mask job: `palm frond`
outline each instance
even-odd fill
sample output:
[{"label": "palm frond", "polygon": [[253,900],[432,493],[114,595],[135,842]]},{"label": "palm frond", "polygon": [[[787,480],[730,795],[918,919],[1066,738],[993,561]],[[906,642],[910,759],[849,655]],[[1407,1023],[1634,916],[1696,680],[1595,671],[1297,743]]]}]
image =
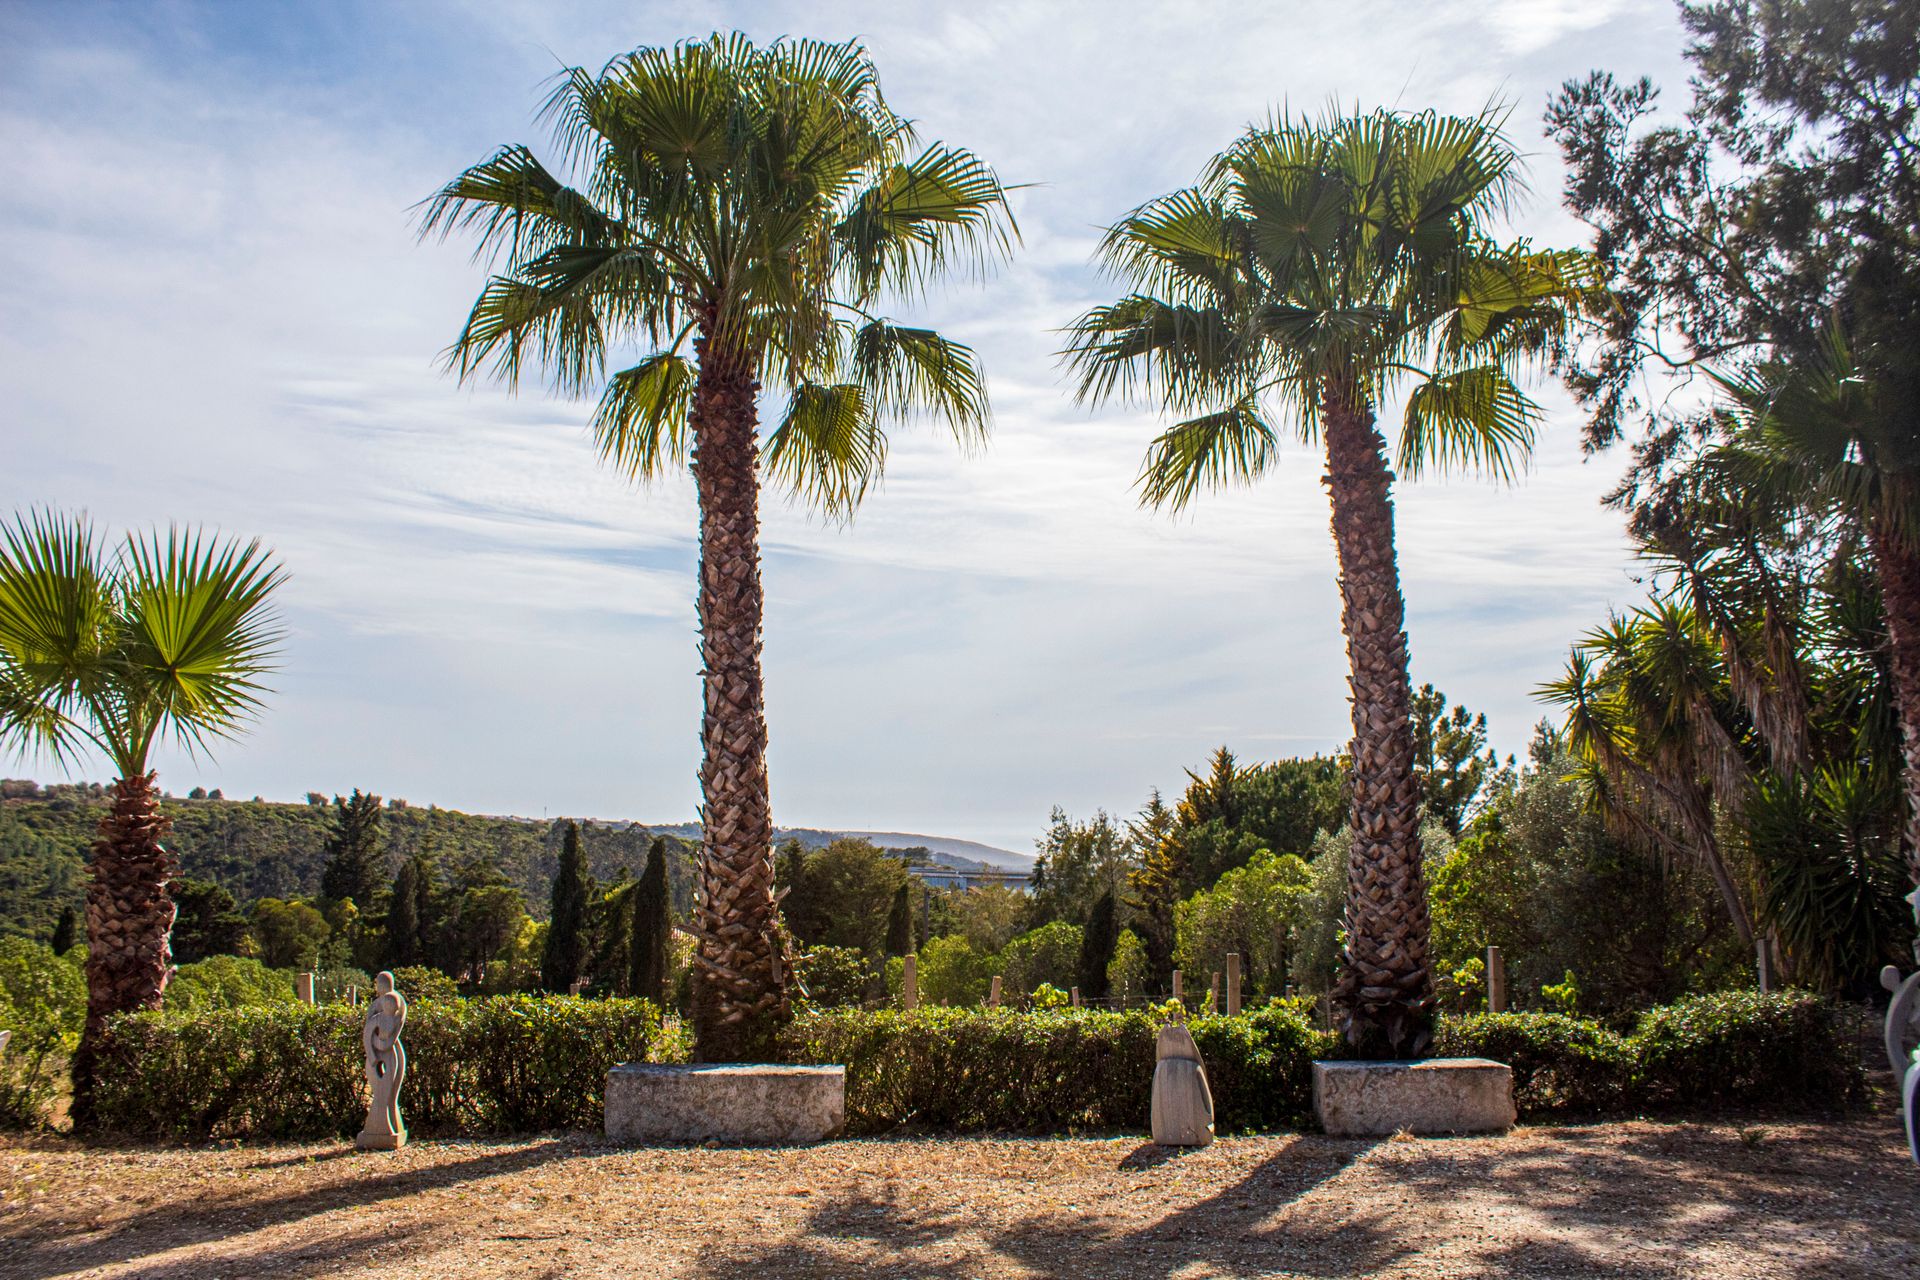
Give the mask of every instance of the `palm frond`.
[{"label": "palm frond", "polygon": [[766,458],[769,474],[783,482],[795,496],[817,505],[830,519],[850,519],[871,486],[882,477],[887,449],[886,435],[876,427],[865,388],[855,384],[802,384],[794,388],[781,423],[767,439]]},{"label": "palm frond", "polygon": [[671,351],[651,354],[636,365],[613,375],[600,399],[591,425],[601,459],[635,480],[648,481],[685,462],[688,450],[688,414],[696,372],[689,362]]},{"label": "palm frond", "polygon": [[956,262],[979,268],[1009,251],[1019,234],[1002,183],[991,168],[969,151],[936,143],[911,160],[893,166],[856,197],[830,234],[841,253],[856,300],[869,299],[886,287],[908,295],[919,291],[930,278]]},{"label": "palm frond", "polygon": [[1271,426],[1264,420],[1254,399],[1250,395],[1229,408],[1176,423],[1153,441],[1137,484],[1143,505],[1180,510],[1201,490],[1251,483],[1264,474],[1278,454],[1278,440]]},{"label": "palm frond", "polygon": [[83,724],[90,701],[102,700],[110,680],[116,635],[114,586],[101,565],[101,545],[84,518],[65,518],[50,512],[33,512],[0,529],[0,742],[28,755],[41,750],[64,761],[88,734]]},{"label": "palm frond", "polygon": [[1403,428],[1396,451],[1398,468],[1407,478],[1416,478],[1430,467],[1476,469],[1508,482],[1531,454],[1539,411],[1499,366],[1481,365],[1433,377],[1417,385],[1407,396]]},{"label": "palm frond", "polygon": [[984,444],[991,420],[982,372],[972,350],[929,329],[904,327],[877,320],[861,327],[853,338],[851,364],[874,412],[905,418],[927,410],[946,422],[964,448]]}]

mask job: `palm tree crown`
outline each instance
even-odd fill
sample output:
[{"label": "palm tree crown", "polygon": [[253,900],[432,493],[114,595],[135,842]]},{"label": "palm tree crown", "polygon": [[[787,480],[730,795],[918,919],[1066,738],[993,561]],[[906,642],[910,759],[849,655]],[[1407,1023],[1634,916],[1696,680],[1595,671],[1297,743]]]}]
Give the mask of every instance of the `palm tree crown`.
[{"label": "palm tree crown", "polygon": [[[593,426],[603,458],[640,479],[685,462],[697,371],[694,350],[744,365],[755,379],[784,387],[788,404],[764,448],[778,478],[834,515],[850,515],[885,464],[885,421],[930,412],[968,445],[983,441],[990,419],[981,371],[970,349],[929,329],[891,323],[871,310],[886,297],[911,296],[956,262],[983,266],[1017,235],[999,179],[969,151],[937,143],[916,151],[913,125],[890,110],[861,46],[786,39],[760,49],[736,34],[626,54],[595,75],[576,68],[562,73],[542,112],[580,184],[566,187],[524,146],[508,146],[456,178],[426,204],[422,233],[476,230],[479,254],[506,258],[477,300],[450,353],[463,378],[489,368],[513,385],[531,356],[561,392],[578,393],[604,382]],[[608,349],[624,344],[642,353],[635,364],[606,376]]]},{"label": "palm tree crown", "polygon": [[1213,163],[1198,184],[1147,203],[1112,227],[1102,243],[1105,263],[1137,291],[1083,315],[1070,330],[1069,354],[1085,400],[1139,391],[1189,415],[1155,440],[1140,480],[1146,501],[1179,508],[1201,488],[1254,480],[1275,461],[1276,420],[1290,420],[1304,441],[1317,438],[1328,401],[1368,409],[1408,386],[1396,460],[1407,477],[1431,466],[1465,465],[1509,477],[1530,451],[1538,410],[1511,376],[1516,359],[1548,356],[1567,334],[1571,308],[1591,292],[1593,275],[1583,254],[1495,243],[1485,226],[1516,194],[1516,158],[1490,115],[1471,119],[1380,112],[1318,121],[1279,121],[1252,130]]}]

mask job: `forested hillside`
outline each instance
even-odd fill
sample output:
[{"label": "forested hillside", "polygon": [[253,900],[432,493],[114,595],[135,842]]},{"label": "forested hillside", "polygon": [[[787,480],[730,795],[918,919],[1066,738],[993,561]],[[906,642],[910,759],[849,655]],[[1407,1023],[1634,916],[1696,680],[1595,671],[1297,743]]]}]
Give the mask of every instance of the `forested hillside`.
[{"label": "forested hillside", "polygon": [[[305,803],[168,798],[162,810],[174,825],[168,843],[180,860],[182,876],[219,884],[242,902],[310,896],[318,892],[327,842],[336,830],[335,807],[316,793]],[[81,906],[86,853],[107,802],[98,785],[54,785],[42,788],[21,780],[0,782],[0,933],[46,938],[64,906]],[[396,801],[385,808],[383,849],[388,877],[417,852],[430,852],[448,869],[476,863],[491,864],[524,893],[530,911],[543,918],[559,856],[565,819],[544,822],[467,814],[439,808],[415,808]],[[603,882],[641,874],[653,832],[641,826],[582,822],[581,835],[590,874]],[[690,901],[693,843],[670,835],[668,867],[676,911],[684,914]]]}]

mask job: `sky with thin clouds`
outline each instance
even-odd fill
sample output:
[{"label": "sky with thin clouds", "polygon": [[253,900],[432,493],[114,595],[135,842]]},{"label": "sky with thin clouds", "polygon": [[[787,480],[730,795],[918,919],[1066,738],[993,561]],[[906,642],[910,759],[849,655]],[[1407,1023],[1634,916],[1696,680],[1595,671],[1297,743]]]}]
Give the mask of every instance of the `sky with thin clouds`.
[{"label": "sky with thin clouds", "polygon": [[[895,430],[885,483],[848,528],[826,524],[770,492],[764,503],[767,673],[774,811],[781,825],[929,832],[1028,851],[1051,810],[1129,812],[1225,742],[1247,761],[1339,749],[1349,732],[1333,555],[1317,458],[1297,444],[1257,487],[1206,497],[1178,519],[1139,508],[1131,484],[1161,417],[1146,407],[1076,407],[1056,356],[1065,323],[1118,290],[1089,265],[1100,228],[1142,200],[1185,184],[1252,119],[1335,104],[1474,111],[1502,99],[1533,190],[1511,229],[1542,244],[1580,244],[1582,229],[1558,205],[1560,166],[1538,123],[1549,92],[1600,67],[1685,91],[1681,34],[1666,0],[1438,0],[1432,3],[434,3],[34,3],[0,2],[0,132],[11,164],[0,190],[0,509],[80,509],[112,531],[184,522],[265,539],[287,565],[285,655],[266,714],[211,760],[161,755],[162,785],[288,800],[357,787],[467,811],[680,821],[696,813],[700,693],[693,603],[696,509],[684,477],[640,491],[595,466],[584,403],[455,382],[437,363],[484,277],[463,243],[417,242],[415,204],[460,169],[512,141],[552,154],[532,116],[554,70],[721,29],[866,41],[890,102],[930,139],[972,147],[1013,184],[1022,245],[988,280],[958,279],[894,314],[934,324],[982,353],[996,413],[991,446],[971,457],[925,427]],[[1544,709],[1530,696],[1581,632],[1643,596],[1618,518],[1599,504],[1625,460],[1580,457],[1578,412],[1552,384],[1535,464],[1511,489],[1465,476],[1404,485],[1397,506],[1414,675],[1489,716],[1500,749],[1520,751]],[[52,764],[6,760],[0,771],[52,781]]]}]

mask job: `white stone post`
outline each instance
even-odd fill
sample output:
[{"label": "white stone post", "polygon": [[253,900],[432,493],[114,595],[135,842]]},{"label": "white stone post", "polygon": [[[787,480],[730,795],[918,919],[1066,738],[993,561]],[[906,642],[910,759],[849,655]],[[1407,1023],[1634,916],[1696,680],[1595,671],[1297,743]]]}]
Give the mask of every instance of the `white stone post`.
[{"label": "white stone post", "polygon": [[296,996],[299,1001],[312,1005],[316,1004],[315,981],[315,974],[311,972],[304,972],[296,975]]},{"label": "white stone post", "polygon": [[1177,1002],[1183,1002],[1183,975],[1181,970],[1175,968],[1172,972],[1172,999]]},{"label": "white stone post", "polygon": [[993,975],[991,981],[988,1002],[989,1007],[997,1008],[1001,1006],[1003,981],[1001,975]]},{"label": "white stone post", "polygon": [[1080,988],[1075,986],[1070,989],[1070,997],[1071,1007],[1077,1009],[1082,1007]]},{"label": "white stone post", "polygon": [[1237,1016],[1242,1010],[1242,963],[1239,953],[1229,953],[1226,958],[1227,971],[1226,1008],[1227,1016]]}]

